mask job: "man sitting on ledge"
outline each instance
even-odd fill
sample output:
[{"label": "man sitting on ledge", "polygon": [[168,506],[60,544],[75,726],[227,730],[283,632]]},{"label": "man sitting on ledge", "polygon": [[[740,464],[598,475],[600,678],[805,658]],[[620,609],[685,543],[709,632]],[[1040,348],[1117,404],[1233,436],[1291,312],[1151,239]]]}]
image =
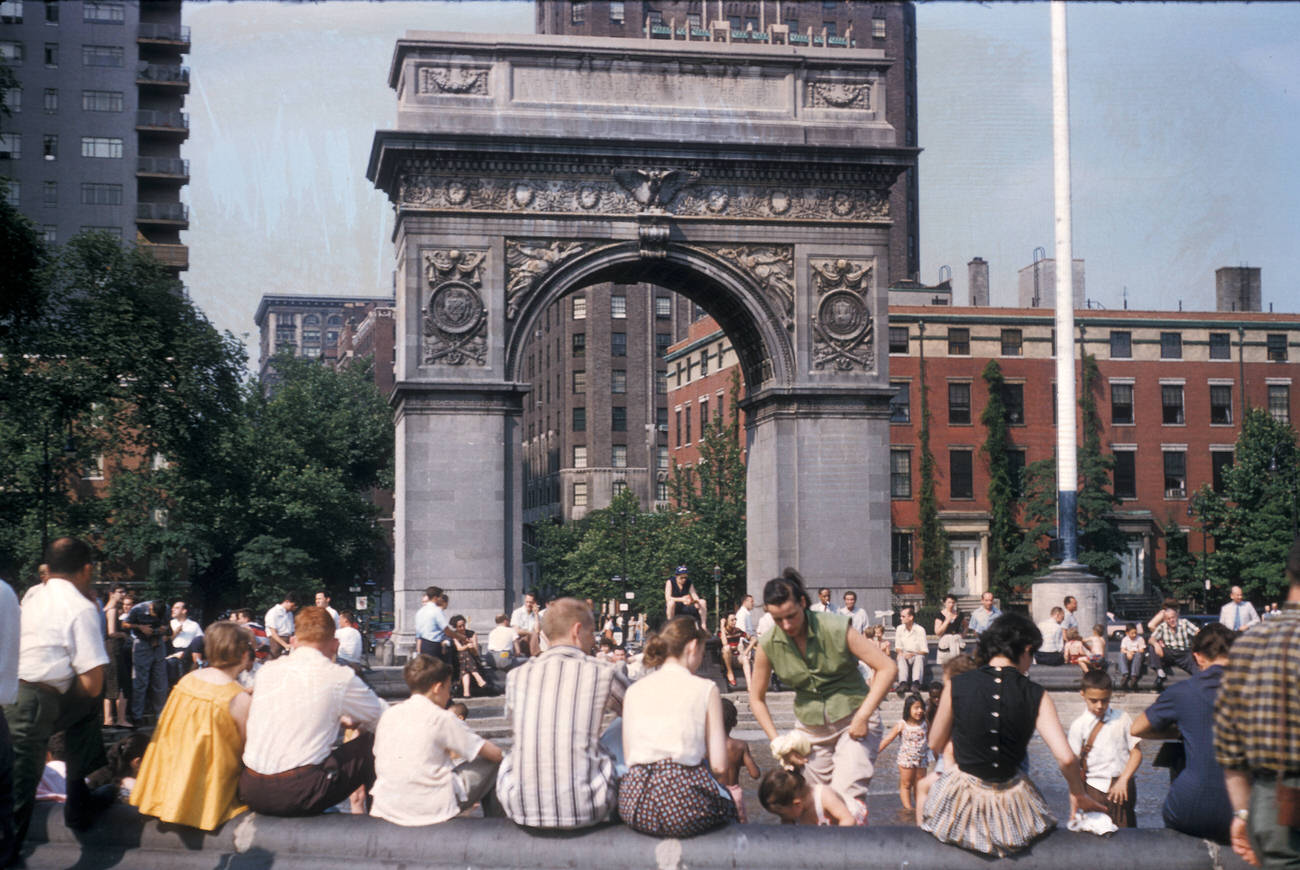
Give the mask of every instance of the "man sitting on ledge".
[{"label": "man sitting on ledge", "polygon": [[[247,728],[247,737],[243,758],[246,768],[239,780],[239,798],[256,812],[278,816],[304,816],[318,814],[343,800],[359,787],[374,784],[373,731],[386,706],[349,667],[334,662],[338,647],[333,617],[323,607],[304,607],[297,618],[290,655],[265,664],[257,674]],[[336,748],[332,747],[341,723],[367,732]]]},{"label": "man sitting on ledge", "polygon": [[570,829],[586,827],[607,820],[617,805],[615,758],[600,742],[603,712],[621,712],[623,697],[629,682],[622,665],[600,661],[586,654],[595,645],[593,612],[580,600],[562,597],[549,605],[540,623],[546,650],[509,673],[506,690],[506,714],[511,720],[514,747],[505,757],[497,776],[497,796],[507,815],[518,824],[528,827]]}]

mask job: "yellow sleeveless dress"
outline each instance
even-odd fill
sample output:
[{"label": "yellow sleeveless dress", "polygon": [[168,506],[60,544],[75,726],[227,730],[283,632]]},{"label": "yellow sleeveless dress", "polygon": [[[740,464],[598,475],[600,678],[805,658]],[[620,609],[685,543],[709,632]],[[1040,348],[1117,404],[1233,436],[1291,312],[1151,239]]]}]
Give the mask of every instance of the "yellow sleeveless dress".
[{"label": "yellow sleeveless dress", "polygon": [[237,683],[215,684],[204,681],[191,672],[178,682],[169,696],[152,739],[145,753],[129,802],[143,814],[155,817],[162,821],[211,831],[248,808],[237,799],[236,789],[242,766],[243,741],[228,708],[231,700],[245,690]]}]

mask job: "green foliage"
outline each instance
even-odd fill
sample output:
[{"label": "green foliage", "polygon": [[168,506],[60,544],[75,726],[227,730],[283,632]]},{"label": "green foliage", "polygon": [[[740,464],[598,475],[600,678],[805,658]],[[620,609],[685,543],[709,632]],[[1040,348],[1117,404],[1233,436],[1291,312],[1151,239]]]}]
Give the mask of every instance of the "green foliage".
[{"label": "green foliage", "polygon": [[980,419],[987,432],[981,451],[987,463],[990,475],[988,495],[990,505],[988,565],[992,591],[1001,600],[1007,600],[1011,592],[1012,579],[1010,555],[1020,544],[1023,538],[1016,521],[1016,481],[1012,480],[1008,454],[1012,446],[1003,395],[1005,382],[997,360],[989,360],[982,374],[988,393],[987,405]]},{"label": "green foliage", "polygon": [[951,583],[951,554],[946,533],[939,520],[935,484],[935,461],[930,446],[930,417],[926,379],[926,364],[922,358],[919,369],[921,417],[919,436],[921,460],[920,474],[921,482],[919,498],[920,540],[921,555],[917,573],[923,587],[927,605],[940,604]]},{"label": "green foliage", "polygon": [[1052,565],[1047,545],[1049,538],[1056,530],[1057,496],[1055,460],[1047,459],[1029,463],[1023,471],[1023,492],[1020,503],[1021,518],[1024,525],[1023,535],[1019,543],[1007,556],[1007,573],[1015,579],[1015,585],[1022,585],[1045,572]]},{"label": "green foliage", "polygon": [[1202,587],[1197,571],[1198,558],[1189,551],[1188,535],[1172,513],[1163,528],[1165,543],[1165,554],[1162,561],[1165,569],[1164,587],[1166,592],[1181,600],[1188,600],[1194,597],[1198,597]]},{"label": "green foliage", "polygon": [[1207,569],[1212,584],[1224,598],[1230,585],[1241,585],[1247,598],[1257,601],[1271,601],[1286,596],[1287,582],[1283,571],[1287,552],[1296,534],[1300,469],[1295,429],[1274,419],[1266,410],[1257,408],[1248,411],[1234,450],[1234,464],[1223,473],[1224,491],[1218,495],[1207,487],[1196,493],[1191,504],[1206,531],[1214,538],[1214,552],[1210,554]]}]

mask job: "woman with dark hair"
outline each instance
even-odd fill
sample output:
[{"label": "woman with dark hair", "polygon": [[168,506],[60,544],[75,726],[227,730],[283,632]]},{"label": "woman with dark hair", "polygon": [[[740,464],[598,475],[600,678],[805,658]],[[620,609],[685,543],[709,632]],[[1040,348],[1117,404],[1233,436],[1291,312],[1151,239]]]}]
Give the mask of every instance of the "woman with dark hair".
[{"label": "woman with dark hair", "polygon": [[[768,582],[763,591],[764,606],[775,626],[760,637],[748,690],[753,715],[770,740],[779,736],[766,702],[766,694],[772,673],[795,692],[796,730],[807,736],[812,748],[803,772],[812,783],[827,785],[849,798],[865,799],[883,730],[877,709],[897,676],[897,665],[876,645],[852,627],[848,616],[809,610],[810,601],[799,573],[787,568],[783,575]],[[874,672],[869,688],[858,666],[860,661]]]},{"label": "woman with dark hair", "polygon": [[955,658],[963,653],[965,642],[963,638],[963,631],[965,624],[965,618],[957,608],[957,598],[950,593],[944,597],[943,607],[934,623],[934,633],[938,640],[938,649],[936,653],[936,663],[941,669],[946,662]]},{"label": "woman with dark hair", "polygon": [[1030,619],[1016,612],[1000,615],[979,638],[979,668],[953,677],[943,694],[930,731],[930,746],[938,755],[951,738],[957,767],[947,770],[928,792],[922,814],[922,827],[942,841],[985,854],[1002,856],[1021,850],[1056,824],[1036,786],[1020,769],[1031,737],[1036,729],[1054,755],[1080,810],[1105,812],[1105,807],[1087,795],[1077,760],[1070,748],[1051,698],[1027,677],[1034,651],[1041,645],[1042,635]]},{"label": "woman with dark hair", "polygon": [[1233,817],[1223,772],[1215,757],[1213,722],[1216,701],[1224,668],[1228,661],[1230,648],[1238,634],[1220,623],[1211,623],[1193,637],[1191,651],[1200,670],[1189,679],[1165,689],[1154,703],[1132,723],[1131,734],[1144,739],[1182,739],[1186,764],[1172,781],[1162,809],[1165,826],[1183,833],[1223,843],[1229,843],[1229,830]]}]

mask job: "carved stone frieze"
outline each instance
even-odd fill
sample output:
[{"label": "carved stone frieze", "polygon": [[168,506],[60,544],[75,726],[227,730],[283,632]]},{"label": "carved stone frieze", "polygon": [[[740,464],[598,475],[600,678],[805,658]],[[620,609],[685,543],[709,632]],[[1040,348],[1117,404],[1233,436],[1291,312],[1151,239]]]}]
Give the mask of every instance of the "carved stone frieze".
[{"label": "carved stone frieze", "polygon": [[613,172],[614,179],[630,194],[637,204],[657,212],[663,210],[671,204],[673,200],[682,189],[697,182],[701,175],[697,172],[681,169],[659,170],[638,169],[618,169]]},{"label": "carved stone frieze", "polygon": [[487,252],[458,249],[439,249],[424,252],[424,266],[428,295],[427,305],[422,309],[422,331],[424,339],[422,363],[426,365],[462,365],[472,361],[481,366],[486,365],[486,345],[487,323],[486,310],[481,293],[483,278],[482,269]]},{"label": "carved stone frieze", "polygon": [[807,83],[806,104],[812,108],[821,108],[867,110],[871,109],[871,84],[867,82],[846,82],[816,81]]},{"label": "carved stone frieze", "polygon": [[418,69],[417,86],[419,94],[484,96],[488,95],[488,82],[489,70],[485,68],[423,66]]},{"label": "carved stone frieze", "polygon": [[540,281],[562,263],[593,248],[593,244],[586,242],[506,239],[506,318],[512,320],[517,316],[519,306],[524,296],[535,288]]},{"label": "carved stone frieze", "polygon": [[810,284],[814,291],[813,310],[810,320],[813,333],[813,368],[833,367],[842,373],[859,369],[870,373],[875,367],[874,329],[870,305],[871,279],[874,263],[868,260],[818,258],[810,261]]},{"label": "carved stone frieze", "polygon": [[778,245],[743,245],[739,246],[708,246],[708,250],[740,269],[761,289],[772,305],[773,311],[780,316],[787,331],[792,331],[794,323],[794,286],[793,247]]}]

